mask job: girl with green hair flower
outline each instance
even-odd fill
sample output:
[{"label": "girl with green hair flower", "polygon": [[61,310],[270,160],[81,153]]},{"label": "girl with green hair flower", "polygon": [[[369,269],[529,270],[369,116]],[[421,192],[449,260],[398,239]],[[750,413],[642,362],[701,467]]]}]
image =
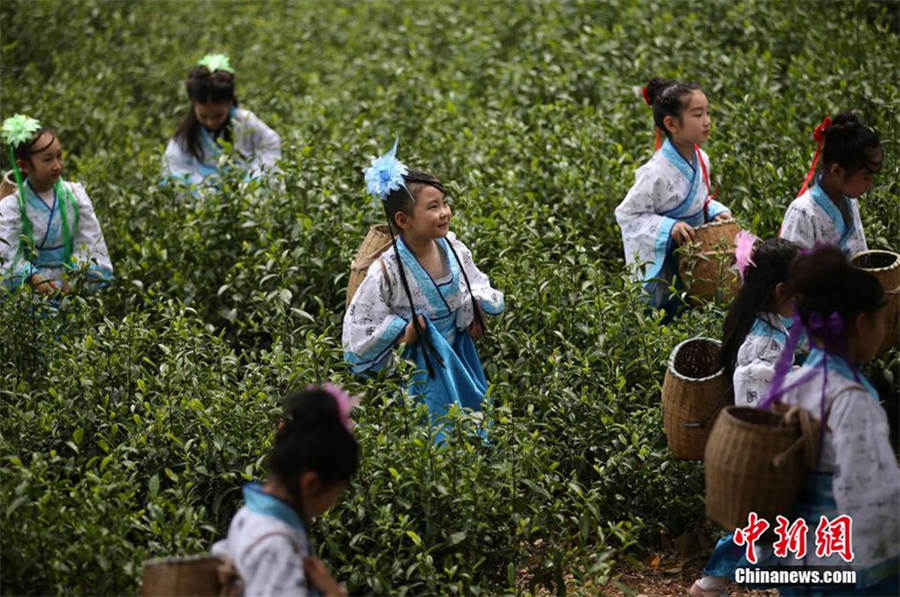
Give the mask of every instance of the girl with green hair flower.
[{"label": "girl with green hair flower", "polygon": [[16,287],[26,282],[43,295],[71,291],[67,276],[84,268],[88,281],[84,289],[91,291],[107,286],[114,277],[104,238],[90,199],[82,184],[63,181],[62,174],[64,164],[61,144],[53,130],[41,126],[37,120],[18,114],[2,122],[2,138],[8,148],[17,184],[16,192],[0,199],[0,274],[6,287]]},{"label": "girl with green hair flower", "polygon": [[235,91],[235,73],[226,55],[210,54],[201,59],[189,73],[186,83],[187,94],[191,102],[190,109],[165,149],[164,168],[166,179],[196,185],[213,180],[218,176],[217,158],[222,152],[222,140],[232,144],[237,158],[243,163],[249,178],[259,178],[276,168],[276,162],[281,156],[281,140],[278,134],[250,111],[239,107]]}]

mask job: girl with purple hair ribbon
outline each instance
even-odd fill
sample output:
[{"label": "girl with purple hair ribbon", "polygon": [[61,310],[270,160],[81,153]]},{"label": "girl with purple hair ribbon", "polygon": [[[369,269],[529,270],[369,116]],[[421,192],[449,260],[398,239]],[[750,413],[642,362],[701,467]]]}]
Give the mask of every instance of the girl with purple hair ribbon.
[{"label": "girl with purple hair ribbon", "polygon": [[[900,469],[888,439],[888,420],[875,388],[856,365],[873,359],[886,331],[886,314],[883,288],[873,276],[852,266],[839,248],[828,245],[800,255],[791,266],[790,279],[796,294],[794,325],[776,369],[769,391],[759,408],[768,408],[776,401],[805,409],[819,421],[821,431],[817,467],[809,473],[791,519],[801,518],[807,523],[807,546],[818,546],[816,533],[823,517],[828,520],[847,514],[852,522],[850,535],[853,557],[848,561],[839,553],[817,557],[815,547],[808,549],[804,557],[774,558],[770,551],[762,548],[757,566],[780,565],[801,569],[827,566],[854,569],[857,582],[848,594],[847,586],[779,586],[782,595],[900,595]],[[730,549],[725,538],[704,571],[715,576],[731,576],[737,567],[749,565],[740,555],[743,548]],[[802,366],[792,370],[793,354],[802,333],[808,334],[811,350]],[[706,597],[723,594],[705,590],[691,594]]]}]

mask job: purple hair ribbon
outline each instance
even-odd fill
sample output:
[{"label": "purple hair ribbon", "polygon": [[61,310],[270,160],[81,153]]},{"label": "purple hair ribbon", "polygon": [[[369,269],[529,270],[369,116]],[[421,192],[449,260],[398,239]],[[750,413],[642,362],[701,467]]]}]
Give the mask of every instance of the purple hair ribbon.
[{"label": "purple hair ribbon", "polygon": [[[836,310],[827,317],[823,317],[817,312],[810,312],[806,326],[796,310],[788,340],[776,366],[775,374],[766,396],[757,408],[769,409],[772,403],[791,390],[805,383],[815,375],[820,366],[822,370],[823,378],[820,405],[820,428],[818,452],[818,460],[821,459],[827,418],[825,408],[828,377],[828,358],[830,354],[836,358],[843,354],[844,334],[845,327],[843,320]],[[796,347],[803,333],[805,327],[809,331],[810,342],[813,343],[814,336],[821,339],[823,356],[821,365],[813,367],[788,386],[782,386],[792,366]],[[851,367],[857,379],[856,367]]]}]

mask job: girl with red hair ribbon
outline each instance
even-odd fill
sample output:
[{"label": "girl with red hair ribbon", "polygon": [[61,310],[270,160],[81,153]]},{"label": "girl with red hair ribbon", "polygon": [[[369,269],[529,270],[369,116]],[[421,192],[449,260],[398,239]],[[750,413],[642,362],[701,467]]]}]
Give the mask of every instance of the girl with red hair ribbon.
[{"label": "girl with red hair ribbon", "polygon": [[[826,117],[813,134],[818,146],[812,165],[800,192],[787,209],[779,236],[795,242],[806,249],[818,244],[836,245],[848,258],[868,249],[860,216],[858,198],[872,187],[875,175],[882,169],[883,153],[878,135],[870,128],[864,125],[852,111],[839,114],[832,120]],[[823,163],[821,170],[815,172],[820,155]]]},{"label": "girl with red hair ribbon", "polygon": [[708,155],[699,146],[708,139],[711,125],[706,94],[697,85],[653,79],[643,91],[644,101],[653,108],[657,139],[657,150],[648,162],[637,170],[634,184],[615,211],[617,222],[621,228],[627,266],[639,265],[633,274],[643,282],[653,306],[666,308],[669,297],[669,284],[678,271],[674,251],[678,245],[694,240],[694,228],[708,222],[731,217],[730,211],[710,194]]}]

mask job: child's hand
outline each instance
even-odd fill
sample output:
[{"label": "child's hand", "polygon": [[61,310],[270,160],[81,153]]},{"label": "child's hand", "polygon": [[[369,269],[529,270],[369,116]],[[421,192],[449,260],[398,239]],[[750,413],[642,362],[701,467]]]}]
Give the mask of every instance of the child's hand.
[{"label": "child's hand", "polygon": [[694,241],[695,237],[695,232],[693,227],[686,223],[679,221],[671,228],[670,236],[680,245],[688,241]]},{"label": "child's hand", "polygon": [[713,218],[713,222],[733,219],[732,213],[728,212],[723,212]]},{"label": "child's hand", "polygon": [[315,557],[310,556],[303,559],[304,569],[310,584],[321,592],[327,597],[346,597],[348,594],[347,590],[332,577],[322,561]]},{"label": "child's hand", "polygon": [[[412,320],[407,325],[404,333],[400,340],[400,342],[408,346],[414,344],[418,339],[418,335]],[[424,329],[426,324],[423,316],[419,315],[418,318],[421,328]]]},{"label": "child's hand", "polygon": [[40,273],[36,273],[31,276],[28,279],[29,284],[38,292],[43,295],[48,296],[53,295],[60,287],[60,283]]},{"label": "child's hand", "polygon": [[[482,338],[485,334],[485,329],[478,323],[479,319],[475,317],[468,327],[468,334],[474,339]],[[475,302],[475,307],[481,315],[481,321],[486,321],[484,312],[479,302]]]}]

